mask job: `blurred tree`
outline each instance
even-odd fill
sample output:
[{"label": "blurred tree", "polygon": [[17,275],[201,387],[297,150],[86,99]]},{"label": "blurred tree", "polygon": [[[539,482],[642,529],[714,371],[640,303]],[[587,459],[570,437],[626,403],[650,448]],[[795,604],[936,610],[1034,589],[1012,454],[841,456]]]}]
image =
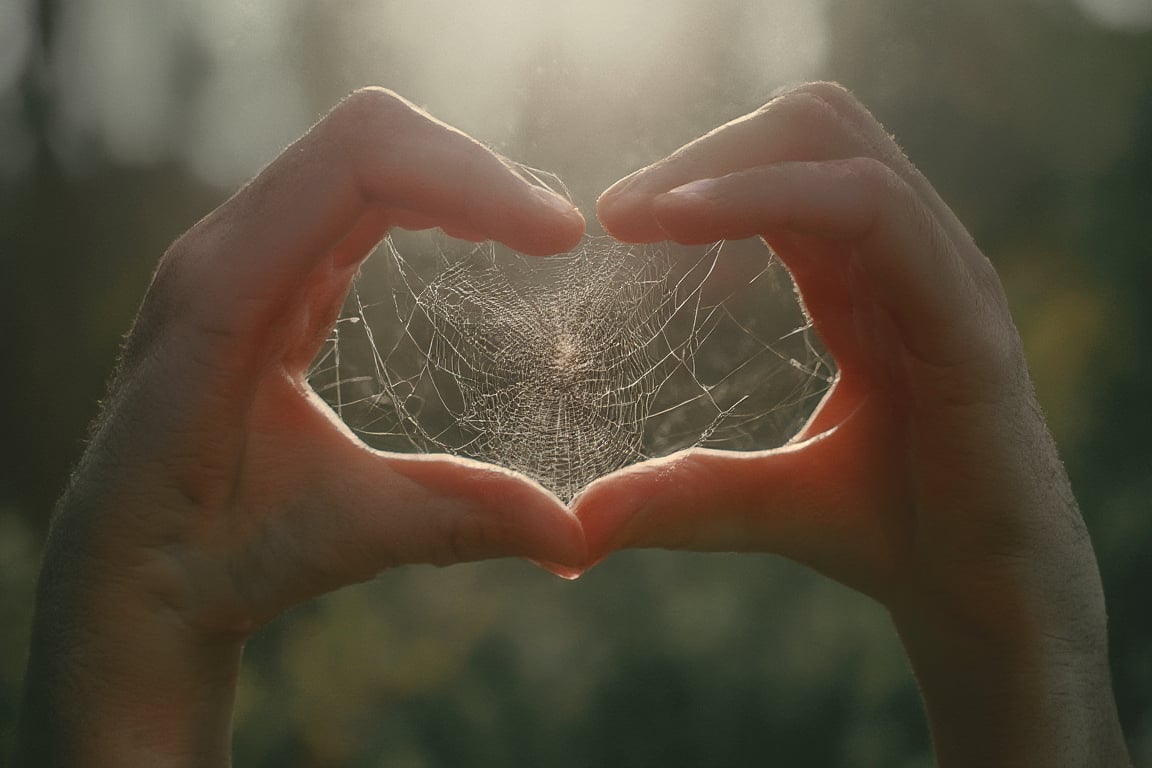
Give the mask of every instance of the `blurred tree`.
[{"label": "blurred tree", "polygon": [[1117,324],[1095,352],[1094,363],[1099,374],[1083,392],[1083,402],[1077,405],[1089,414],[1085,438],[1068,456],[1069,466],[1096,541],[1109,604],[1114,674],[1119,707],[1139,765],[1152,759],[1152,612],[1148,608],[1148,588],[1152,581],[1152,450],[1149,440],[1152,429],[1152,362],[1147,353],[1152,347],[1152,305],[1147,294],[1152,282],[1152,75],[1146,75],[1130,147],[1093,185],[1092,194],[1084,200],[1093,217],[1079,244],[1084,259],[1105,276],[1108,300],[1116,309]]},{"label": "blurred tree", "polygon": [[[237,719],[237,764],[419,766],[509,764],[744,764],[767,757],[798,766],[928,765],[927,736],[911,678],[884,613],[866,600],[773,559],[638,553],[616,556],[574,585],[548,580],[524,564],[500,563],[440,571],[412,568],[291,613],[254,639],[248,649]],[[848,83],[877,113],[965,220],[1004,275],[1037,379],[1097,545],[1109,599],[1119,705],[1139,763],[1152,760],[1152,619],[1143,590],[1151,582],[1152,386],[1149,250],[1152,238],[1152,32],[1093,27],[1067,2],[829,0],[824,7],[827,57],[820,74]],[[175,148],[163,161],[126,165],[93,140],[78,154],[61,153],[55,31],[74,5],[39,0],[34,6],[39,31],[15,91],[0,95],[32,139],[26,174],[0,179],[0,352],[4,434],[0,456],[0,761],[13,727],[38,543],[157,257],[174,238],[227,194],[197,179]],[[647,44],[670,35],[659,57],[599,56],[629,64],[605,73],[588,41],[616,40],[628,14],[591,19],[595,3],[572,10],[585,37],[567,36],[561,23],[532,33],[514,82],[476,81],[519,110],[477,124],[511,126],[492,141],[511,157],[558,173],[587,206],[603,186],[723,121],[754,108],[801,69],[765,71],[764,61],[785,61],[814,32],[780,10],[800,3],[653,3],[668,26],[626,29]],[[379,82],[441,112],[446,53],[399,44],[409,38],[436,40],[424,3],[358,1],[251,5],[277,17],[287,35],[261,65],[296,84],[306,113],[317,116],[356,85]],[[214,58],[273,19],[249,19],[226,39],[207,40],[214,6],[168,5],[166,23],[183,23],[171,91],[179,144],[196,139],[207,78],[240,79],[239,58]],[[511,25],[529,6],[504,0],[491,6]],[[463,30],[474,35],[476,67],[483,65],[483,30]],[[777,37],[765,33],[766,20],[786,26]]]}]

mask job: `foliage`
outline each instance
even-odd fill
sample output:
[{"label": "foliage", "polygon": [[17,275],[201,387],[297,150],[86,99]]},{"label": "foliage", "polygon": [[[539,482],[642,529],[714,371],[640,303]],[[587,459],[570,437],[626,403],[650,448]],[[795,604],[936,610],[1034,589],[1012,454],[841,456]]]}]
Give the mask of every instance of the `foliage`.
[{"label": "foliage", "polygon": [[[780,32],[766,33],[767,3],[680,3],[650,29],[635,22],[632,3],[579,29],[604,39],[603,57],[620,64],[606,78],[584,43],[551,30],[519,57],[500,54],[503,70],[478,86],[473,71],[435,69],[458,58],[470,35],[449,29],[451,13],[421,15],[401,2],[328,4],[203,3],[204,10],[146,14],[114,51],[95,23],[123,3],[41,4],[29,18],[28,54],[15,70],[0,53],[0,238],[4,432],[0,478],[0,750],[7,748],[14,725],[38,544],[156,259],[173,237],[227,196],[226,184],[248,175],[351,87],[374,82],[389,86],[525,163],[557,172],[586,210],[603,186],[715,125],[758,106],[772,90],[803,74],[841,80],[871,106],[964,219],[1005,279],[1036,379],[1096,543],[1111,609],[1115,676],[1122,714],[1137,762],[1152,761],[1152,623],[1144,590],[1152,580],[1152,447],[1151,305],[1145,294],[1152,281],[1152,31],[1095,27],[1066,3],[924,3],[907,0],[772,4]],[[632,553],[612,557],[577,583],[562,583],[522,562],[398,571],[300,608],[269,626],[247,649],[237,716],[236,752],[239,765],[743,765],[767,757],[796,766],[929,765],[928,741],[910,673],[884,613],[869,601],[773,558]],[[164,65],[145,60],[105,69],[109,89],[80,98],[66,85],[89,56],[160,50],[143,39],[153,27],[173,52]],[[163,112],[151,124],[120,102],[113,75],[139,85],[155,63]],[[244,107],[246,97],[286,118],[216,133],[196,105]],[[663,55],[627,59],[612,43],[650,33],[665,41]],[[452,78],[466,80],[482,104],[445,96]],[[787,16],[803,6],[822,11],[817,30]],[[518,7],[510,1],[491,4],[496,15]],[[505,106],[496,114],[482,109],[488,97]],[[476,44],[477,72],[489,49]],[[782,65],[804,55],[807,69]]]}]

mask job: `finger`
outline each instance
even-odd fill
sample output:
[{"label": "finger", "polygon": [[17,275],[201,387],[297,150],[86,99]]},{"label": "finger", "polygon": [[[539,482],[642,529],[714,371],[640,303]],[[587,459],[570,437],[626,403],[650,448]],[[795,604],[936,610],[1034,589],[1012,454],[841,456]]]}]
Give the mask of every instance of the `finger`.
[{"label": "finger", "polygon": [[415,231],[439,228],[450,237],[477,242],[487,239],[485,235],[477,229],[468,225],[458,223],[454,224],[441,223],[433,216],[405,211],[396,211],[389,214],[393,226],[403,229]]},{"label": "finger", "polygon": [[[425,504],[404,507],[417,512],[405,516],[403,527],[417,533],[419,540],[408,553],[420,562],[444,564],[500,557],[523,557],[564,566],[579,566],[587,561],[587,549],[582,527],[576,517],[554,495],[524,476],[509,470],[455,457],[390,455],[386,457],[388,468],[418,485]],[[427,514],[429,498],[447,503],[439,516]]]},{"label": "finger", "polygon": [[[894,490],[876,487],[886,476],[876,464],[887,460],[877,452],[861,458],[852,443],[877,415],[866,404],[831,431],[809,441],[766,452],[744,453],[697,449],[635,465],[596,481],[574,500],[573,509],[583,524],[591,559],[596,560],[617,549],[650,547],[704,551],[754,551],[781,554],[860,588],[876,581],[902,532],[880,523],[876,507],[862,503],[862,499],[891,500]],[[876,495],[862,495],[862,487]]]},{"label": "finger", "polygon": [[697,179],[719,177],[755,166],[790,160],[819,160],[868,155],[874,149],[810,87],[801,87],[775,98],[759,110],[734,120],[691,142],[664,159],[619,181],[603,193],[598,202],[598,215],[605,228],[613,237],[628,242],[651,242],[668,239],[652,211],[652,202],[658,195]]},{"label": "finger", "polygon": [[[344,459],[321,486],[324,510],[311,510],[299,517],[293,550],[303,562],[297,563],[299,584],[289,602],[369,579],[388,568],[410,564],[449,565],[495,558],[516,557],[556,564],[551,569],[560,572],[575,572],[587,562],[587,550],[581,523],[555,496],[523,476],[501,468],[451,456],[384,454],[350,444],[337,453]],[[361,452],[357,457],[349,455],[355,448]]]},{"label": "finger", "polygon": [[867,390],[859,382],[857,376],[845,376],[840,373],[807,420],[797,433],[789,440],[789,444],[798,444],[811,439],[841,424],[858,409],[867,397]]},{"label": "finger", "polygon": [[867,371],[881,361],[874,359],[868,350],[862,349],[859,333],[862,316],[869,308],[869,297],[860,290],[857,268],[853,267],[850,251],[852,247],[841,241],[777,230],[764,238],[774,253],[786,267],[798,290],[801,307],[818,336],[835,359],[839,371],[853,380],[865,381]]},{"label": "finger", "polygon": [[[268,335],[283,327],[286,312],[294,311],[311,288],[328,277],[348,278],[347,271],[332,272],[331,253],[367,217],[373,222],[366,232],[393,224],[391,217],[417,216],[453,231],[495,239],[525,253],[542,254],[570,249],[583,234],[583,218],[569,202],[530,184],[505,161],[468,136],[437,121],[394,94],[373,88],[350,96],[230,200],[203,220],[173,246],[160,265],[150,303],[168,304],[161,313],[189,318],[213,336],[213,347],[222,351],[224,341],[237,359],[251,359],[253,350],[268,350]],[[364,257],[372,238],[357,238],[339,254],[342,262]]]},{"label": "finger", "polygon": [[851,126],[854,131],[872,150],[868,155],[880,160],[897,172],[910,186],[918,192],[925,203],[938,217],[943,227],[958,241],[968,240],[970,236],[963,224],[924,175],[915,166],[884,127],[850,91],[837,83],[817,82],[800,86],[805,92],[817,96],[835,112],[839,118]]},{"label": "finger", "polygon": [[251,507],[272,509],[280,521],[268,527],[279,543],[275,562],[298,561],[299,576],[284,576],[300,586],[291,591],[294,600],[368,578],[391,566],[413,563],[447,564],[497,557],[524,557],[574,567],[586,562],[587,552],[582,528],[576,518],[554,495],[522,475],[501,468],[451,456],[391,454],[369,449],[310,391],[300,397],[296,383],[287,377],[274,377],[263,389],[247,443],[252,455],[264,456],[259,471],[254,466],[244,491]]},{"label": "finger", "polygon": [[607,230],[621,240],[643,242],[664,239],[649,207],[654,196],[697,179],[718,177],[757,165],[794,160],[821,160],[871,156],[889,166],[920,194],[952,236],[958,239],[968,239],[967,231],[923,175],[912,164],[883,126],[846,88],[834,83],[816,81],[785,91],[758,110],[733,121],[682,147],[669,157],[624,178],[604,192],[598,204],[598,213]]},{"label": "finger", "polygon": [[[989,312],[1000,321],[1008,314],[1000,291],[988,289],[1000,286],[990,265],[981,257],[974,268],[959,252],[915,191],[889,167],[868,157],[836,161],[781,163],[736,173],[719,179],[697,181],[659,197],[652,207],[663,228],[676,240],[693,243],[785,232],[839,241],[849,246],[842,251],[865,276],[868,292],[889,313],[911,351],[924,359],[956,362],[956,358],[973,352],[972,345],[987,337]],[[794,258],[789,265],[800,273],[822,266]]]},{"label": "finger", "polygon": [[523,557],[572,567],[586,563],[587,553],[583,530],[578,520],[555,496],[523,476],[508,470],[452,456],[380,454],[349,442],[349,450],[359,454],[341,468],[340,477],[352,478],[340,496],[345,517],[350,523],[340,547],[354,553],[368,546],[368,570],[375,574],[383,566],[405,563],[429,563],[441,565],[499,557]]}]

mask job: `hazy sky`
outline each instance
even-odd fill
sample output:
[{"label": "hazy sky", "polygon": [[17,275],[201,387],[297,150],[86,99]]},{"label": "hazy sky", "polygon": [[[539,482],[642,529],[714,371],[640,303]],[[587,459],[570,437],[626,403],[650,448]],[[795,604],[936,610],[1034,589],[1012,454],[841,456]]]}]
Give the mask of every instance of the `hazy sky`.
[{"label": "hazy sky", "polygon": [[[66,5],[47,76],[56,96],[55,148],[69,163],[82,164],[94,148],[127,165],[177,158],[204,180],[227,187],[247,177],[318,117],[319,107],[309,104],[299,78],[317,60],[336,67],[349,84],[389,84],[397,69],[404,71],[404,95],[485,140],[498,145],[516,123],[535,58],[544,47],[553,47],[580,65],[573,76],[586,88],[610,89],[642,72],[651,79],[681,55],[685,13],[724,15],[728,3],[697,0],[589,0],[579,3],[515,0],[466,3],[449,0],[356,1],[324,6],[330,46],[324,51],[308,45],[306,25],[316,23],[319,5],[283,0],[203,0],[194,4],[176,0],[79,0]],[[824,0],[778,0],[759,7],[740,26],[756,44],[743,52],[772,84],[816,76],[825,55]],[[3,0],[0,28],[0,92],[12,83],[22,69],[31,30],[21,0]],[[699,47],[726,45],[700,29]],[[188,71],[196,72],[197,88],[187,88]]]},{"label": "hazy sky", "polygon": [[[299,0],[152,0],[77,0],[63,5],[50,60],[40,68],[53,97],[52,144],[67,166],[79,168],[102,156],[127,166],[176,159],[205,181],[228,188],[252,174],[347,90],[363,84],[403,85],[404,95],[496,147],[519,125],[526,91],[543,49],[577,64],[565,76],[580,89],[611,94],[641,80],[657,88],[674,89],[684,61],[736,46],[751,71],[763,74],[763,90],[820,75],[828,50],[828,0],[776,0],[750,3],[719,0],[585,0],[579,3],[544,0],[488,0],[482,4],[452,0],[355,0],[324,4]],[[27,168],[30,140],[14,88],[33,58],[32,0],[0,0],[0,174]],[[1073,3],[1091,21],[1111,28],[1152,28],[1152,0],[1062,0]],[[343,89],[318,95],[304,80],[320,68]],[[744,9],[735,29],[707,22]],[[685,19],[697,27],[686,50]]]}]

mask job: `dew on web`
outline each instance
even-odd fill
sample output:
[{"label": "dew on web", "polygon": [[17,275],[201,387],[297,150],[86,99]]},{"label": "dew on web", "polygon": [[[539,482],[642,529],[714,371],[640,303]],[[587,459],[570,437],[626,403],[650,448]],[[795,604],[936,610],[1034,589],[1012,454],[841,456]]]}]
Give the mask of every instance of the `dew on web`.
[{"label": "dew on web", "polygon": [[696,445],[745,451],[779,446],[795,432],[831,382],[831,364],[816,345],[785,270],[759,241],[717,244],[707,248],[627,246],[606,238],[588,238],[570,254],[543,258],[526,257],[490,243],[477,245],[419,233],[396,233],[385,240],[354,283],[342,317],[310,371],[309,382],[366,443],[381,450],[451,453],[505,466],[532,477],[567,502],[594,479],[629,464]]}]

